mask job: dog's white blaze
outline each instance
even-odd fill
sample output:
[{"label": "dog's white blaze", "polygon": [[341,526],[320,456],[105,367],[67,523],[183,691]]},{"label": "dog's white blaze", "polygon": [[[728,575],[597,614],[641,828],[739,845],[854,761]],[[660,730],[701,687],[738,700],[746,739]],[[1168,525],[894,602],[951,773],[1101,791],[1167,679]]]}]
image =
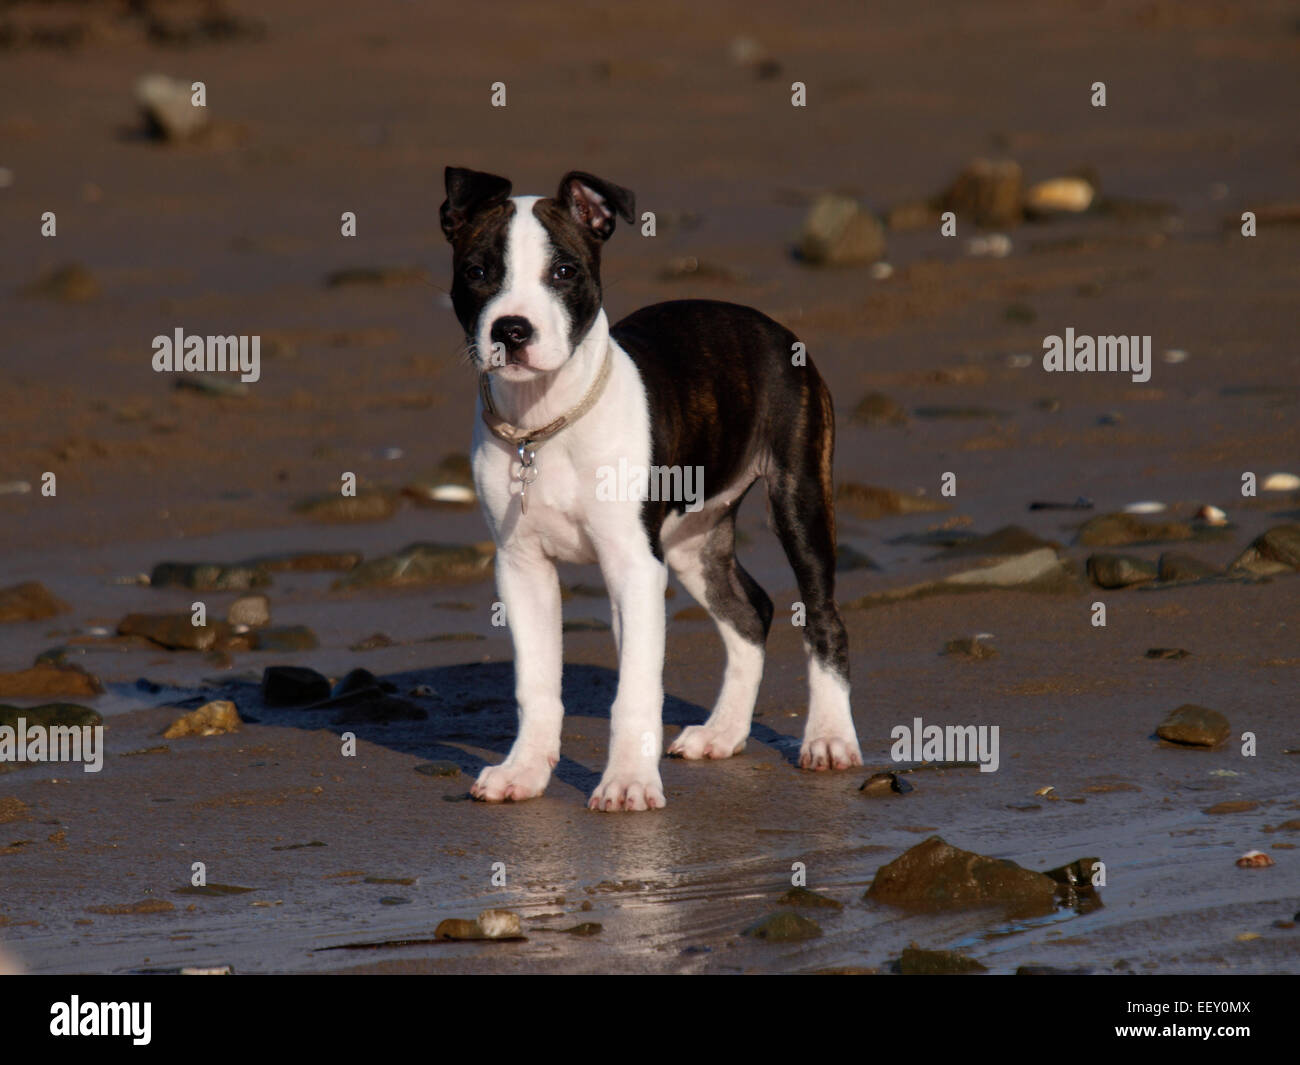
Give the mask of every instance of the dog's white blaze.
[{"label": "dog's white blaze", "polygon": [[519,316],[527,319],[533,326],[534,338],[527,348],[527,364],[533,371],[546,372],[559,368],[569,356],[571,322],[563,304],[546,284],[554,249],[548,233],[533,212],[533,207],[542,197],[513,197],[515,212],[508,227],[505,245],[505,276],[500,290],[483,308],[478,326],[477,344],[480,352],[491,353],[491,326],[500,317]]}]

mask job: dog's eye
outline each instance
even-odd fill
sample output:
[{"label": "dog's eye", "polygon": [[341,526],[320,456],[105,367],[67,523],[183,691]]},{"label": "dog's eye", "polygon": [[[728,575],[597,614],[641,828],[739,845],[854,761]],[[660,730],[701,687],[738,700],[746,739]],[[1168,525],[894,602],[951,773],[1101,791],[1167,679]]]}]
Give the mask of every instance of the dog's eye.
[{"label": "dog's eye", "polygon": [[484,268],[478,265],[471,265],[465,268],[464,273],[465,278],[472,282],[483,281],[486,275]]},{"label": "dog's eye", "polygon": [[570,264],[564,263],[556,265],[553,269],[552,276],[554,280],[564,281],[571,280],[576,277],[578,272],[576,267]]}]

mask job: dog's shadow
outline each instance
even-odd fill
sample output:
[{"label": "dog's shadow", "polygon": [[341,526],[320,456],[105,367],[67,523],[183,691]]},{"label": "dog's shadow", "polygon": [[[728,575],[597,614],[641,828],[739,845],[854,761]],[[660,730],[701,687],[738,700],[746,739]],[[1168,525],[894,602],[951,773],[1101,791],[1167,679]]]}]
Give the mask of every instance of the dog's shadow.
[{"label": "dog's shadow", "polygon": [[[488,762],[463,747],[491,750],[504,759],[516,735],[518,722],[514,686],[514,668],[511,662],[459,664],[379,676],[383,692],[362,692],[347,699],[299,707],[267,706],[257,683],[232,680],[216,691],[208,687],[202,695],[171,704],[186,709],[220,697],[234,702],[245,721],[269,725],[354,734],[357,738],[430,761],[452,762],[473,780]],[[617,672],[604,667],[579,664],[564,667],[562,689],[566,718],[584,718],[607,723],[617,686]],[[663,724],[683,727],[704,722],[708,709],[668,694],[663,706]],[[599,783],[600,773],[563,755],[553,772],[556,778],[586,793]],[[777,748],[790,764],[797,764],[799,741],[756,722],[751,729],[751,739]]]}]

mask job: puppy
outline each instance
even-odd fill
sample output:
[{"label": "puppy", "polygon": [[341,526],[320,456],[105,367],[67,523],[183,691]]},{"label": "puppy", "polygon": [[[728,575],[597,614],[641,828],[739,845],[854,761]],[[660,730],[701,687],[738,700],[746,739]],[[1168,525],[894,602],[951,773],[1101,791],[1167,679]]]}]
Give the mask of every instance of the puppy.
[{"label": "puppy", "polygon": [[[522,800],[542,795],[560,755],[562,627],[557,561],[599,564],[609,593],[619,664],[608,764],[588,806],[599,811],[662,809],[666,802],[660,776],[666,586],[668,570],[712,616],[726,648],[726,667],[720,693],[706,722],[683,729],[667,753],[690,759],[729,757],[745,748],[760,681],[774,604],[735,558],[735,521],[741,501],[760,478],[766,485],[773,523],[798,583],[804,614],[810,698],[799,764],[806,769],[840,769],[862,764],[850,708],[847,634],[834,600],[836,538],[832,497],[833,413],[830,393],[793,333],[754,309],[722,302],[687,299],[648,306],[611,327],[601,303],[600,254],[617,220],[635,221],[633,193],[582,171],[565,175],[554,197],[513,197],[506,178],[449,167],[439,221],[453,249],[452,302],[481,381],[472,449],[474,480],[497,548],[496,577],[514,644],[520,731],[503,763],[483,769],[471,792],[482,801]],[[627,492],[602,491],[614,470],[646,471]],[[692,470],[702,475],[705,490],[689,501],[679,489]]]}]

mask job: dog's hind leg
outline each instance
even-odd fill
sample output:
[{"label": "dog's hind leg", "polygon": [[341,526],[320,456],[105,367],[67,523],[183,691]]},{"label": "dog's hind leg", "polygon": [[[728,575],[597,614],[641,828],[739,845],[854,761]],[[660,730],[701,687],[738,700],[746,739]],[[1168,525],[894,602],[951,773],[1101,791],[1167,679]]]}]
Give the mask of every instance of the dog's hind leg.
[{"label": "dog's hind leg", "polygon": [[764,665],[764,646],[774,612],[771,600],[739,563],[734,554],[737,500],[722,511],[705,510],[683,516],[679,525],[664,537],[665,559],[685,589],[711,613],[727,652],[724,679],[712,713],[704,724],[686,727],[669,747],[668,753],[690,759],[727,758],[745,748]]},{"label": "dog's hind leg", "polygon": [[809,712],[800,753],[800,766],[807,769],[840,769],[863,764],[850,708],[847,634],[834,599],[836,542],[832,477],[834,418],[829,391],[809,363],[802,401],[789,417],[789,424],[782,427],[791,443],[766,474],[774,526],[796,577],[806,616],[805,641],[809,663]]}]

